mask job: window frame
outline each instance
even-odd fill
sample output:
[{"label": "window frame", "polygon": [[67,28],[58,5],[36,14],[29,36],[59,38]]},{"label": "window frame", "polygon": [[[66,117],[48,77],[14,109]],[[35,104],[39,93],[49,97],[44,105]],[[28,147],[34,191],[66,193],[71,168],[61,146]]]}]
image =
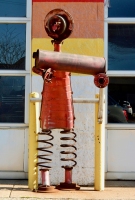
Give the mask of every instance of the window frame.
[{"label": "window frame", "polygon": [[[106,74],[110,77],[134,77],[135,75],[135,70],[129,70],[131,71],[123,70],[116,70],[118,71],[112,70],[108,70],[108,24],[135,24],[135,17],[131,18],[124,18],[126,17],[120,18],[121,17],[114,18],[108,17],[108,5],[109,1],[107,0],[105,0],[104,7],[104,55],[106,59]],[[108,107],[107,103],[106,104],[105,103],[106,116],[105,120],[106,128],[113,129],[135,129],[135,124],[119,124],[115,123],[115,124],[108,123],[107,115]],[[105,96],[106,102],[109,102],[108,101],[108,86],[105,90]]]},{"label": "window frame", "polygon": [[26,52],[25,65],[25,69],[23,70],[0,70],[1,74],[1,76],[24,76],[25,78],[25,110],[24,123],[0,123],[0,127],[8,127],[9,129],[9,125],[11,127],[28,127],[29,117],[29,94],[31,90],[31,24],[32,6],[32,0],[26,0],[26,17],[0,17],[0,24],[6,24],[4,23],[13,24],[26,24]]}]

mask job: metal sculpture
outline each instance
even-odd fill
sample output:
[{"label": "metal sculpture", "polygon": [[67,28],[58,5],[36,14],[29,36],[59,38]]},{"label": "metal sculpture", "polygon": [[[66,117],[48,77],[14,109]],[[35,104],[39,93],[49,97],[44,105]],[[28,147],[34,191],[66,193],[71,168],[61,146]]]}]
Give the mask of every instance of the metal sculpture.
[{"label": "metal sculpture", "polygon": [[[77,184],[72,182],[72,171],[73,167],[75,167],[77,163],[75,160],[76,156],[77,158],[75,145],[76,141],[76,134],[74,131],[74,122],[75,118],[74,114],[73,103],[71,84],[70,78],[71,72],[94,75],[94,82],[97,87],[102,88],[108,85],[109,80],[105,72],[105,59],[103,58],[86,56],[71,54],[61,53],[61,45],[64,39],[66,39],[72,32],[74,23],[72,18],[68,12],[64,10],[60,9],[54,9],[48,13],[44,21],[45,29],[48,35],[53,38],[52,43],[54,46],[54,52],[42,50],[38,50],[32,54],[35,61],[35,65],[32,71],[42,76],[44,81],[43,86],[41,106],[40,117],[40,126],[42,130],[41,134],[47,135],[51,138],[47,140],[38,140],[38,142],[42,142],[49,145],[47,148],[51,147],[52,145],[49,141],[53,139],[51,132],[52,129],[63,129],[63,131],[59,132],[63,135],[60,139],[65,142],[60,146],[68,149],[60,152],[63,155],[71,155],[67,158],[61,158],[62,161],[71,163],[62,166],[65,170],[65,182],[60,183],[57,187],[59,189],[81,189]],[[46,166],[46,163],[52,161],[45,157],[51,155],[52,152],[47,150],[43,147],[44,148],[38,148],[39,151],[47,152],[45,155],[41,155],[37,156],[44,161],[36,163],[43,168],[39,169],[46,177],[43,179],[48,180],[48,173],[50,166]],[[51,187],[49,181],[43,182],[42,180],[42,184],[39,190],[47,190]],[[47,171],[47,176],[43,173]],[[72,143],[66,142],[68,141]]]}]

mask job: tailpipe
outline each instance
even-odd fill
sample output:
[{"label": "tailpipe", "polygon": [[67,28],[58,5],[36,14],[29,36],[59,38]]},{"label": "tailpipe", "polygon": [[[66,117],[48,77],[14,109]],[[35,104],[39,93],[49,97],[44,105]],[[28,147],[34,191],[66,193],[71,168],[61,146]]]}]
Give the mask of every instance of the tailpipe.
[{"label": "tailpipe", "polygon": [[[106,64],[105,58],[99,57],[94,57],[90,56],[73,54],[57,52],[55,51],[51,51],[39,50],[38,48],[37,52],[35,52],[33,53],[33,57],[35,60],[35,65],[33,68],[33,72],[34,72],[41,75],[43,70],[44,71],[45,71],[50,68],[55,71],[55,70],[75,73],[91,75],[95,76],[98,74],[104,74],[104,78],[103,76],[96,79],[95,84],[98,88],[104,87],[109,84],[109,79],[107,75],[105,73],[105,62]],[[99,80],[99,85],[98,83]]]}]

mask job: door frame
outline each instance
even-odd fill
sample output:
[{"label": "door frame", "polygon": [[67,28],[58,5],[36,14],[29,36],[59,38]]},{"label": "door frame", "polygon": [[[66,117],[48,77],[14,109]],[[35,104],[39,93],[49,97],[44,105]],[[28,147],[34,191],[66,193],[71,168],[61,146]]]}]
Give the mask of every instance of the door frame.
[{"label": "door frame", "polygon": [[25,66],[25,70],[1,70],[1,76],[21,76],[25,77],[25,112],[24,123],[0,123],[0,129],[3,130],[13,129],[17,129],[18,131],[23,129],[24,131],[24,148],[23,167],[23,171],[0,171],[0,178],[7,179],[27,179],[28,175],[28,143],[29,115],[29,95],[31,91],[31,40],[32,36],[31,36],[32,10],[32,0],[26,0],[26,17],[0,17],[0,25],[2,22],[2,24],[6,23],[7,24],[26,24],[26,53]]},{"label": "door frame", "polygon": [[[108,6],[109,1],[107,0],[104,4],[104,55],[106,59],[106,71],[108,76],[111,77],[131,77],[135,76],[135,72],[131,71],[114,71],[108,70],[108,24],[120,24],[118,23],[125,24],[135,24],[135,18],[109,18],[108,15]],[[107,134],[108,130],[123,130],[123,129],[128,131],[129,130],[135,130],[135,124],[108,124],[107,121],[107,113],[108,107],[107,103],[105,103],[105,142],[105,176],[107,180],[112,179],[116,179],[117,175],[115,172],[108,172],[108,163],[107,156],[108,146],[107,141],[108,143],[108,138]],[[127,179],[134,180],[135,178],[135,172],[129,173],[118,172],[120,177],[124,177],[121,179]],[[109,89],[105,88],[105,102],[109,102],[108,101],[108,90]]]}]

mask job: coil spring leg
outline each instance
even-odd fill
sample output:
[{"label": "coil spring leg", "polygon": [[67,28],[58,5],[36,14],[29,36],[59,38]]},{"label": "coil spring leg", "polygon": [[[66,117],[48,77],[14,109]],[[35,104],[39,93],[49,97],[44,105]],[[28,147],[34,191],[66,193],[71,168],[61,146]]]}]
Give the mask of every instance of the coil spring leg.
[{"label": "coil spring leg", "polygon": [[70,136],[62,137],[59,139],[66,141],[64,140],[69,141],[69,140],[72,141],[72,144],[63,144],[59,145],[62,147],[66,147],[70,149],[70,150],[65,151],[61,151],[60,153],[66,155],[70,155],[74,157],[70,158],[72,157],[68,158],[61,158],[62,161],[70,161],[74,163],[75,164],[69,165],[63,166],[61,167],[65,169],[65,182],[61,182],[60,185],[56,186],[57,189],[64,190],[71,190],[69,189],[75,190],[79,190],[80,188],[80,186],[75,183],[72,182],[72,171],[73,167],[75,167],[77,163],[75,160],[75,159],[77,156],[75,152],[78,149],[74,146],[76,142],[75,137],[76,137],[76,133],[70,130],[65,130],[60,132],[62,134],[70,134],[74,135],[72,137]]},{"label": "coil spring leg", "polygon": [[37,192],[54,192],[55,190],[53,186],[50,186],[50,180],[49,173],[49,169],[51,169],[51,167],[50,166],[46,166],[46,164],[52,162],[52,160],[48,158],[45,157],[52,155],[53,152],[46,149],[53,147],[52,146],[54,145],[50,142],[54,137],[50,134],[52,133],[51,130],[42,130],[42,132],[40,132],[37,134],[48,138],[49,139],[41,139],[43,140],[39,139],[37,140],[39,144],[40,143],[44,144],[46,145],[42,147],[38,147],[37,150],[41,152],[46,152],[43,154],[41,154],[37,156],[37,158],[43,160],[37,163],[38,164],[36,165],[41,167],[40,171],[41,173],[41,184],[38,185],[38,189]]}]

